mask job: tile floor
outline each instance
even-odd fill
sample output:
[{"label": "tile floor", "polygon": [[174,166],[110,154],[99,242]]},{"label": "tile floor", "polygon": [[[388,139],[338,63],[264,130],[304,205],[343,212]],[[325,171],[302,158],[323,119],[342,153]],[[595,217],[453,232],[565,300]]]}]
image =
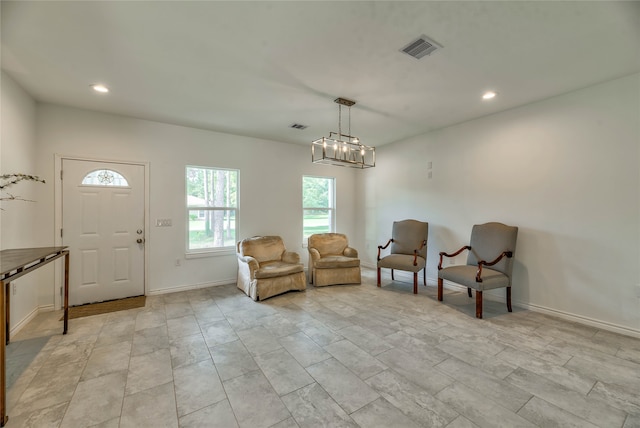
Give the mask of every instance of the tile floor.
[{"label": "tile floor", "polygon": [[502,303],[485,302],[485,320],[475,320],[473,301],[465,293],[447,292],[444,305],[435,300],[435,287],[420,287],[418,296],[412,294],[412,284],[384,278],[382,289],[376,288],[374,271],[365,270],[362,286],[311,287],[305,292],[292,292],[256,304],[233,286],[223,286],[147,298],[146,308],[72,320],[68,335],[61,335],[60,312],[41,314],[22,330],[9,347],[10,366],[22,373],[13,376],[8,395],[9,427],[319,427],[626,427],[640,427],[640,340],[514,308],[510,315]]}]

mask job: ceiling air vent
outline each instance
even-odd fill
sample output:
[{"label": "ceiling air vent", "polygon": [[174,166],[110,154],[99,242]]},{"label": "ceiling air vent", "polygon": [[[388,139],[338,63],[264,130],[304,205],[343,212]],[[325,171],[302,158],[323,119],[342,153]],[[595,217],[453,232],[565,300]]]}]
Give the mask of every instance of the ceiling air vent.
[{"label": "ceiling air vent", "polygon": [[442,46],[423,35],[411,42],[403,48],[402,47],[401,51],[417,59],[420,59],[427,55],[429,55],[438,49],[442,48]]},{"label": "ceiling air vent", "polygon": [[307,128],[309,126],[300,124],[297,123],[293,123],[295,124],[290,125],[290,128],[301,130],[303,130]]}]

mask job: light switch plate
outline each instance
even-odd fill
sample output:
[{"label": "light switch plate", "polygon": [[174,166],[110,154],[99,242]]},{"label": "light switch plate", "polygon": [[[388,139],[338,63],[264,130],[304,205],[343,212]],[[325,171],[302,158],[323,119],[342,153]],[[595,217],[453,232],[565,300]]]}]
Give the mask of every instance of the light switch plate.
[{"label": "light switch plate", "polygon": [[156,219],[156,227],[171,227],[172,225],[172,220],[170,219]]}]

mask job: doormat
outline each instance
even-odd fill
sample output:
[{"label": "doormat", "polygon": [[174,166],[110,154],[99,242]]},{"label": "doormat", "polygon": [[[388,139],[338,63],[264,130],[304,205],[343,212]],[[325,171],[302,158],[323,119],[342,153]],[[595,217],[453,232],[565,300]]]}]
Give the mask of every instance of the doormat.
[{"label": "doormat", "polygon": [[[70,307],[68,315],[69,319],[77,318],[125,310],[143,307],[145,306],[145,296],[138,296],[134,297],[103,302]],[[65,317],[63,316],[61,320]]]}]

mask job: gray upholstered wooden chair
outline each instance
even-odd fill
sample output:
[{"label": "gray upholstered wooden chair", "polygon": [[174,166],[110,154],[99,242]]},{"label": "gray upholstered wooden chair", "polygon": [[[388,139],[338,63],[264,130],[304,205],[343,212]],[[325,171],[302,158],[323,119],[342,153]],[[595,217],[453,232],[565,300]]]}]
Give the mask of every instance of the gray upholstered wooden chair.
[{"label": "gray upholstered wooden chair", "polygon": [[[444,252],[439,252],[440,258],[438,268],[438,300],[443,301],[443,281],[447,280],[467,287],[468,295],[472,297],[471,289],[476,290],[476,318],[482,318],[483,306],[482,291],[498,288],[506,287],[506,299],[508,312],[512,312],[511,296],[513,257],[515,250],[518,228],[494,222],[478,225],[474,225],[471,234],[470,245],[464,246],[454,253],[448,254]],[[451,266],[442,268],[443,257],[454,257],[468,249],[467,264]]]},{"label": "gray upholstered wooden chair", "polygon": [[[393,223],[392,236],[384,246],[378,246],[377,267],[377,286],[381,288],[381,268],[387,268],[391,269],[392,280],[394,280],[394,269],[413,272],[413,293],[417,294],[418,271],[423,270],[423,282],[426,287],[426,264],[428,232],[428,223],[415,220],[402,220]],[[387,248],[391,243],[390,254],[381,258],[381,251]]]}]

